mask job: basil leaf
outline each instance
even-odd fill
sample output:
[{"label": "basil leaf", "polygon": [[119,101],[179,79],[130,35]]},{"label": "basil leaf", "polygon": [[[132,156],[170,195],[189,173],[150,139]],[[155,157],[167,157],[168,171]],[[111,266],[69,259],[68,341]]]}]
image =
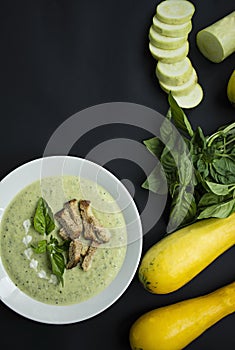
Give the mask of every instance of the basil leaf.
[{"label": "basil leaf", "polygon": [[193,136],[194,132],[188,119],[183,111],[179,106],[176,101],[173,97],[171,93],[169,93],[168,97],[168,101],[170,105],[171,111],[171,115],[174,121],[176,127],[182,131],[186,134],[191,137]]},{"label": "basil leaf", "polygon": [[185,148],[189,153],[190,151],[191,157],[193,154],[192,149],[192,145],[190,140],[188,138],[184,137],[183,138],[184,142],[186,147]]},{"label": "basil leaf", "polygon": [[52,232],[55,228],[55,225],[53,217],[51,210],[45,200],[41,197],[38,201],[36,210],[33,221],[34,227],[37,232],[41,234],[45,234],[46,233],[47,235]]},{"label": "basil leaf", "polygon": [[172,119],[172,115],[171,108],[169,108],[167,112],[166,117],[169,121],[170,120]]},{"label": "basil leaf", "polygon": [[63,245],[60,245],[58,241],[55,237],[51,236],[50,239],[50,240],[47,244],[47,249],[48,251],[51,264],[52,271],[57,277],[60,283],[61,282],[64,286],[63,275],[65,268],[65,259],[63,253],[62,255],[63,250],[64,252]]},{"label": "basil leaf", "polygon": [[55,250],[55,252],[60,253],[62,253],[68,250],[70,241],[65,241],[64,244],[60,244],[54,248]]},{"label": "basil leaf", "polygon": [[64,257],[62,254],[58,253],[51,253],[49,254],[52,270],[53,274],[56,275],[59,281],[60,283],[61,281],[62,286],[64,286],[63,273],[64,273],[65,265]]},{"label": "basil leaf", "polygon": [[226,176],[227,174],[231,175],[230,174],[235,176],[235,161],[229,158],[221,157],[223,158],[216,159],[214,160],[213,165],[216,170],[219,174],[224,175]]},{"label": "basil leaf", "polygon": [[178,170],[174,159],[170,151],[165,147],[161,157],[161,164],[163,168],[165,176],[167,180],[169,192],[170,192],[171,196],[173,196],[172,191],[170,190],[174,189],[176,183],[178,186],[179,181],[178,174]]},{"label": "basil leaf", "polygon": [[168,190],[166,178],[164,174],[164,172],[160,163],[153,169],[153,170],[142,185],[142,187],[151,191],[155,193],[162,194],[166,194]]},{"label": "basil leaf", "polygon": [[35,211],[34,222],[33,220],[35,230],[40,233],[43,234],[45,233],[45,229],[46,223],[45,225],[44,207],[43,200],[44,199],[40,198],[37,204],[36,213]]},{"label": "basil leaf", "polygon": [[209,174],[209,165],[204,159],[200,158],[199,158],[196,163],[197,170],[198,170],[201,175],[203,179],[207,178]]},{"label": "basil leaf", "polygon": [[199,214],[198,219],[203,219],[212,217],[219,218],[225,218],[227,217],[233,212],[235,203],[235,199],[233,199],[227,202],[224,202],[220,204],[215,204],[210,206],[206,208]]},{"label": "basil leaf", "polygon": [[[220,183],[224,184],[224,177],[217,173],[215,168],[214,168],[212,164],[209,164],[209,176],[210,178],[218,183]],[[220,178],[222,178],[222,181],[220,181]],[[228,181],[225,181],[225,185],[226,183]]]},{"label": "basil leaf", "polygon": [[50,238],[49,243],[48,241],[47,247],[49,252],[54,253],[56,252],[57,247],[59,247],[59,243],[57,239],[51,235]]},{"label": "basil leaf", "polygon": [[227,185],[220,184],[212,182],[206,181],[205,182],[207,185],[210,191],[219,196],[222,195],[228,195],[230,192],[229,186]]},{"label": "basil leaf", "polygon": [[148,150],[159,159],[163,150],[164,146],[164,145],[160,139],[156,137],[154,137],[150,139],[144,141],[144,143]]},{"label": "basil leaf", "polygon": [[47,252],[48,254],[51,266],[52,273],[57,276],[59,282],[61,282],[63,286],[64,284],[63,276],[66,264],[65,262],[64,251],[68,251],[70,242],[64,241],[66,242],[59,243],[59,242],[56,238],[51,235],[49,241],[45,239],[38,242],[36,246],[33,245],[31,246],[34,252],[38,254]]},{"label": "basil leaf", "polygon": [[171,184],[170,182],[169,191],[169,192],[172,198],[176,197],[175,196],[176,191],[178,191],[179,184],[176,182],[172,182]]},{"label": "basil leaf", "polygon": [[194,146],[198,154],[198,152],[202,152],[206,147],[206,139],[201,128],[199,127],[197,127],[196,131],[195,131],[191,140],[192,145]]},{"label": "basil leaf", "polygon": [[188,190],[185,186],[181,186],[183,187],[178,187],[176,191],[175,189],[175,194],[172,202],[170,215],[169,222],[167,228],[167,233],[173,232],[174,231],[180,227],[181,227],[193,221],[195,217],[196,211],[196,204],[194,196],[192,192]]},{"label": "basil leaf", "polygon": [[35,253],[40,254],[46,252],[47,248],[47,240],[42,240],[38,242],[37,246],[35,246],[31,245],[32,248]]},{"label": "basil leaf", "polygon": [[216,171],[217,172],[217,176],[222,183],[225,184],[231,184],[235,183],[235,161],[229,158],[228,158],[222,157],[224,158],[215,159],[213,162],[213,167]]},{"label": "basil leaf", "polygon": [[67,252],[69,250],[70,242],[72,241],[68,240],[66,240],[62,241],[60,244],[59,242],[58,248],[59,248],[61,252]]},{"label": "basil leaf", "polygon": [[163,151],[161,156],[160,161],[163,167],[166,174],[171,173],[177,171],[177,168],[176,163],[178,160],[178,155],[176,155],[175,160],[173,156],[173,155],[167,147],[165,147]]},{"label": "basil leaf", "polygon": [[169,119],[165,118],[160,128],[160,138],[162,142],[171,152],[176,150],[180,151],[182,148],[181,144],[184,143],[182,138],[176,128],[173,124]]},{"label": "basil leaf", "polygon": [[180,158],[180,160],[178,168],[179,180],[181,185],[185,185],[185,186],[191,183],[194,183],[194,168],[191,160],[188,154],[184,153]]},{"label": "basil leaf", "polygon": [[[173,132],[173,125],[171,121],[167,118],[165,118],[161,125],[160,130],[160,134],[161,140],[164,144],[165,145],[167,144],[169,140],[172,140],[172,138],[171,136]],[[176,140],[176,137],[174,137],[174,140]]]},{"label": "basil leaf", "polygon": [[216,204],[220,203],[224,201],[224,196],[219,196],[214,193],[208,192],[203,195],[199,201],[198,206],[198,208],[203,208]]}]

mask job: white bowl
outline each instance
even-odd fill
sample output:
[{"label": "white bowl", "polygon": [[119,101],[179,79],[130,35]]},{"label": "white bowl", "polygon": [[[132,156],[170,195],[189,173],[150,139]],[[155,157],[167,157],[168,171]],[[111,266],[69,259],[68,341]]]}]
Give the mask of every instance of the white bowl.
[{"label": "white bowl", "polygon": [[36,321],[53,324],[68,324],[84,320],[99,314],[113,304],[124,292],[133,278],[139,263],[142,249],[142,229],[138,211],[132,198],[127,190],[115,176],[105,169],[94,163],[87,160],[75,157],[65,156],[52,156],[34,160],[23,165],[14,170],[1,181],[0,188],[0,216],[3,214],[4,210],[19,191],[31,183],[44,177],[50,176],[71,175],[78,175],[96,182],[107,190],[116,200],[119,206],[122,210],[127,227],[127,250],[124,262],[119,272],[116,277],[107,288],[97,295],[85,301],[75,304],[62,306],[46,304],[38,301],[30,297],[18,289],[10,279],[5,270],[0,259],[0,298],[6,305],[19,314]]}]

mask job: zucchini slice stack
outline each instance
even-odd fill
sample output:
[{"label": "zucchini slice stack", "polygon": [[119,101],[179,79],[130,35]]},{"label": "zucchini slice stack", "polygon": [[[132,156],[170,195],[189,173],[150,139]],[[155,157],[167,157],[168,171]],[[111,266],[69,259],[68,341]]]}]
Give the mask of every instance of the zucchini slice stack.
[{"label": "zucchini slice stack", "polygon": [[152,55],[158,62],[156,68],[156,75],[159,81],[161,88],[167,93],[171,92],[179,105],[183,108],[192,108],[198,105],[201,101],[203,97],[203,91],[201,87],[198,83],[198,76],[190,60],[187,56],[189,51],[188,35],[192,29],[192,17],[195,11],[194,5],[190,2],[186,0],[164,0],[156,7],[156,13],[149,31],[149,48]]}]

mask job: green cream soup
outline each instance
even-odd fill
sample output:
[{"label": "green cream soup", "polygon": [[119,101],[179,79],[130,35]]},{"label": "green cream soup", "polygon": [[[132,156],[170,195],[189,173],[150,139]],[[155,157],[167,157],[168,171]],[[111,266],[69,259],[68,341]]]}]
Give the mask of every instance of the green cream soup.
[{"label": "green cream soup", "polygon": [[[61,177],[49,177],[31,184],[18,193],[5,210],[0,227],[0,253],[3,264],[9,276],[18,288],[33,298],[45,303],[63,305],[77,303],[88,299],[97,294],[107,287],[115,277],[123,264],[126,252],[126,243],[127,237],[124,217],[112,196],[103,188],[91,181],[74,176],[63,176]],[[109,242],[99,246],[94,256],[91,267],[87,272],[83,271],[79,265],[69,270],[65,270],[63,287],[52,273],[47,253],[37,254],[32,250],[31,246],[46,238],[34,230],[33,219],[38,200],[41,196],[45,199],[54,214],[62,208],[64,203],[72,198],[91,200],[93,213],[98,219],[102,225],[110,230],[111,237]],[[58,232],[59,226],[56,222],[56,228],[51,234],[59,239]]]}]

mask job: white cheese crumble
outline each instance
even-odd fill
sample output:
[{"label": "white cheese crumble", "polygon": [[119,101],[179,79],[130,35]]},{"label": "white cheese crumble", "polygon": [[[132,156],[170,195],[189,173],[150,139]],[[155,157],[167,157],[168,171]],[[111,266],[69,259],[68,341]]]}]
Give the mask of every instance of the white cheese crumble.
[{"label": "white cheese crumble", "polygon": [[30,268],[35,269],[33,270],[37,270],[38,262],[37,260],[33,259],[31,259],[30,264]]},{"label": "white cheese crumble", "polygon": [[57,284],[57,277],[53,274],[52,273],[48,282],[53,284]]},{"label": "white cheese crumble", "polygon": [[45,271],[44,270],[40,270],[38,273],[38,277],[44,279],[48,279]]},{"label": "white cheese crumble", "polygon": [[28,260],[30,260],[33,253],[32,248],[27,248],[24,252],[25,255]]},{"label": "white cheese crumble", "polygon": [[26,248],[31,241],[32,239],[32,236],[28,235],[25,236],[25,238],[24,236],[22,242],[25,244]]},{"label": "white cheese crumble", "polygon": [[23,226],[25,230],[26,235],[27,234],[31,225],[31,223],[29,219],[28,219],[23,222]]},{"label": "white cheese crumble", "polygon": [[49,283],[56,285],[58,282],[57,277],[53,274],[50,275],[50,278],[49,278],[44,270],[40,270],[38,273],[38,262],[36,259],[32,258],[33,252],[32,248],[28,247],[29,244],[32,240],[32,236],[30,235],[28,235],[29,229],[31,225],[31,221],[28,219],[23,222],[23,226],[25,231],[25,235],[22,240],[23,244],[25,245],[27,249],[24,250],[24,254],[29,261],[29,264],[30,268],[36,271],[39,278],[48,280],[48,284]]}]

